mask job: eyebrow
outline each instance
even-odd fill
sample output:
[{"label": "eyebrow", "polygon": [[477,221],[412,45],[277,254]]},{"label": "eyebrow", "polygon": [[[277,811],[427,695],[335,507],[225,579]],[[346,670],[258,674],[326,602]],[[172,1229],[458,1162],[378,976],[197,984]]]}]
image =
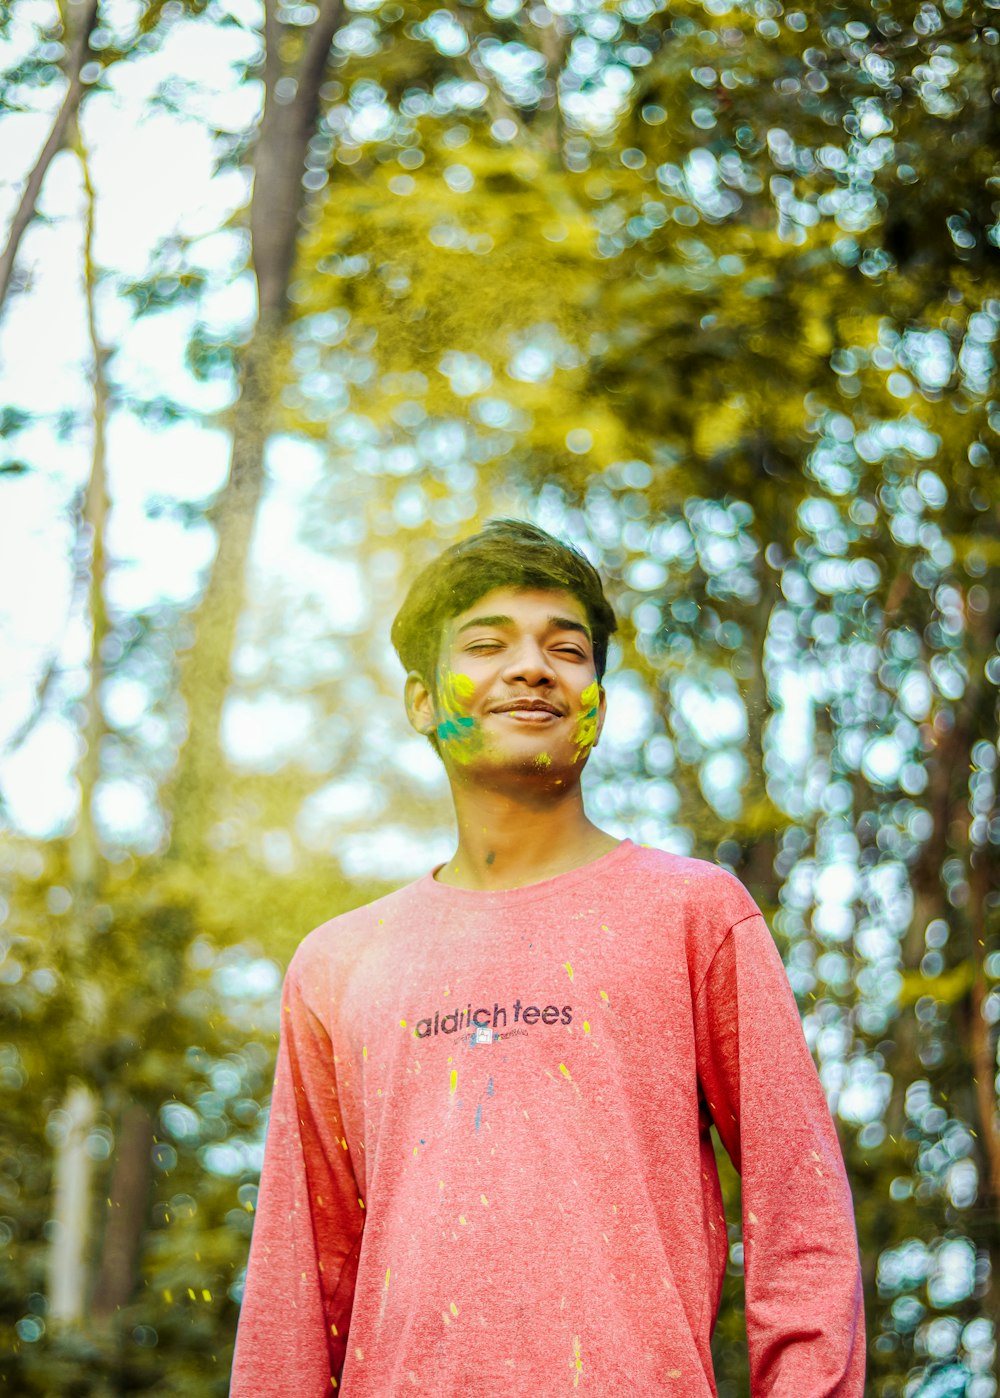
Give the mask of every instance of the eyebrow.
[{"label": "eyebrow", "polygon": [[[467,630],[478,626],[489,627],[506,627],[515,625],[514,618],[505,615],[477,616],[459,627],[456,636]],[[589,641],[591,637],[588,627],[579,621],[569,618],[551,616],[546,619],[549,629],[570,630],[581,632]]]}]

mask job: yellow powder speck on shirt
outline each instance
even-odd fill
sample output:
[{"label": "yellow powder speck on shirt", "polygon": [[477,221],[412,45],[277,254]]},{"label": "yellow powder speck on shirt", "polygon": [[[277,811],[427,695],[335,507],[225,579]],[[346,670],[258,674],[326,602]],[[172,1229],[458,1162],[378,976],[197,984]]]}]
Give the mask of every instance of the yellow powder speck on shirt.
[{"label": "yellow powder speck on shirt", "polygon": [[462,1226],[467,1225],[467,1220],[464,1215],[459,1215],[459,1221]]},{"label": "yellow powder speck on shirt", "polygon": [[590,1026],[589,1021],[584,1020],[583,1024],[584,1032],[589,1035],[590,1032]]},{"label": "yellow powder speck on shirt", "polygon": [[450,1309],[452,1314],[457,1317],[459,1313],[459,1309],[454,1301],[450,1305]]},{"label": "yellow powder speck on shirt", "polygon": [[385,1287],[388,1288],[389,1284],[391,1267],[387,1267],[386,1272],[385,1283]]},{"label": "yellow powder speck on shirt", "polygon": [[567,1078],[571,1080],[571,1075],[569,1071],[564,1064],[560,1063],[559,1065],[559,1069]]},{"label": "yellow powder speck on shirt", "polygon": [[484,1194],[480,1194],[481,1201],[485,1206],[489,1207],[489,1202],[487,1198]]},{"label": "yellow powder speck on shirt", "polygon": [[573,972],[571,964],[569,962],[565,963],[565,967],[571,980],[573,979]]},{"label": "yellow powder speck on shirt", "polygon": [[600,996],[607,1002],[609,1001],[608,993],[602,989],[599,992]]},{"label": "yellow powder speck on shirt", "polygon": [[457,1085],[457,1069],[452,1069],[450,1076],[450,1093],[454,1095]]},{"label": "yellow powder speck on shirt", "polygon": [[404,1018],[399,1021],[401,1027],[407,1027],[407,1023]]}]

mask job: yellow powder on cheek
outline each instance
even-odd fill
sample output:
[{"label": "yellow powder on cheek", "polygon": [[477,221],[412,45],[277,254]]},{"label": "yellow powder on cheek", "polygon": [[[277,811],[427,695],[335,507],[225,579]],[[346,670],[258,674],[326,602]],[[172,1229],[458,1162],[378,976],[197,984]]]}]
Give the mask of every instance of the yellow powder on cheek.
[{"label": "yellow powder on cheek", "polygon": [[597,735],[597,719],[599,703],[599,686],[596,678],[585,688],[580,697],[580,710],[575,719],[573,741],[577,749],[573,761],[578,761],[595,743]]},{"label": "yellow powder on cheek", "polygon": [[475,684],[471,677],[463,673],[448,671],[441,672],[441,678],[442,701],[446,708],[459,710],[464,713],[467,709],[468,701],[474,692]]}]

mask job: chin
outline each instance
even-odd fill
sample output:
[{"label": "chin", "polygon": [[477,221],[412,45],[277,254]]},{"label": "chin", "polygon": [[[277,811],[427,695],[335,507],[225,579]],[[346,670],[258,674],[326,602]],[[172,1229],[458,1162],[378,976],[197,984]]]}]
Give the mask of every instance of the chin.
[{"label": "chin", "polygon": [[547,748],[537,751],[512,753],[508,756],[507,765],[520,771],[529,771],[540,777],[550,777],[556,774],[564,776],[572,769],[572,763],[562,754],[558,754]]}]

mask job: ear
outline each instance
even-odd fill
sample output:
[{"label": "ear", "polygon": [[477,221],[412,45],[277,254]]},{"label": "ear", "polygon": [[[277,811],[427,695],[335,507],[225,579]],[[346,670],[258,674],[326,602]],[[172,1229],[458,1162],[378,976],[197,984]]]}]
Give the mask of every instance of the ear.
[{"label": "ear", "polygon": [[427,734],[436,726],[433,698],[422,677],[415,671],[411,671],[407,674],[404,690],[404,698],[408,719],[412,727],[421,734]]}]

